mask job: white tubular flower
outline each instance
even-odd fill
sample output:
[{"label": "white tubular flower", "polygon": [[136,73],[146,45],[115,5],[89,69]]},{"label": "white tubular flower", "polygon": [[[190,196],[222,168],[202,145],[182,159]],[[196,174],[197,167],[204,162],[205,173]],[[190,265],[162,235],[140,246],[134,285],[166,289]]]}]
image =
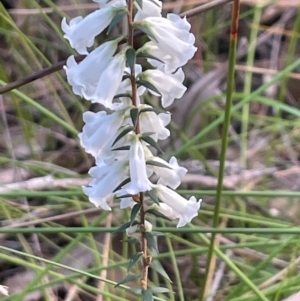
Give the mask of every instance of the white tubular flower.
[{"label": "white tubular flower", "polygon": [[158,0],[143,0],[142,3],[142,9],[139,5],[138,2],[134,1],[136,8],[137,6],[138,11],[135,16],[134,19],[134,21],[136,21],[144,19],[148,17],[161,17],[162,6],[162,2]]},{"label": "white tubular flower", "polygon": [[105,111],[101,111],[96,113],[88,111],[83,113],[83,119],[85,123],[82,132],[78,135],[80,139],[81,145],[85,150],[86,152],[91,154],[95,157],[105,157],[111,155],[111,151],[112,145],[117,136],[118,131],[121,126],[124,125],[124,121],[126,116],[126,112],[124,110],[120,110],[108,115]]},{"label": "white tubular flower", "polygon": [[181,18],[174,14],[168,14],[167,18],[153,17],[149,17],[145,19],[138,21],[134,23],[136,27],[141,29],[146,28],[152,34],[148,36],[158,47],[163,53],[167,54],[173,58],[174,64],[179,67],[187,63],[188,60],[192,58],[196,50],[196,47],[194,47],[195,40],[195,36],[189,32],[190,28],[190,24],[187,22],[186,18]]},{"label": "white tubular flower", "polygon": [[105,210],[111,210],[107,203],[112,197],[114,194],[114,190],[125,180],[129,177],[128,166],[128,161],[117,161],[109,162],[109,164],[99,161],[96,166],[90,169],[89,174],[94,178],[89,184],[89,186],[83,186],[82,188],[84,193],[88,196],[90,201],[97,206],[101,207]]},{"label": "white tubular flower", "polygon": [[[162,105],[164,108],[169,106],[175,101],[173,100],[181,98],[186,90],[186,87],[182,83],[184,79],[184,74],[182,69],[178,69],[178,71],[174,74],[166,74],[159,70],[147,70],[139,75],[138,78],[139,79],[145,80],[149,82],[161,93],[162,100]],[[150,93],[154,95],[159,96],[155,91],[148,89]]]},{"label": "white tubular flower", "polygon": [[112,104],[112,100],[122,80],[123,72],[126,60],[124,50],[118,54],[113,56],[117,46],[118,40],[113,41],[107,42],[97,48],[88,55],[81,63],[77,64],[73,56],[69,57],[67,61],[67,66],[65,67],[69,84],[71,85],[74,93],[94,102],[100,103],[109,108]]},{"label": "white tubular flower", "polygon": [[153,185],[153,189],[156,193],[157,197],[165,204],[169,207],[163,205],[163,209],[169,209],[161,212],[167,217],[169,217],[172,219],[179,218],[179,223],[178,221],[177,227],[181,227],[185,225],[198,215],[198,211],[200,207],[201,200],[197,201],[193,195],[189,200],[187,200],[178,194],[174,191],[160,184],[156,185]]},{"label": "white tubular flower", "polygon": [[[103,31],[111,22],[116,13],[121,10],[125,10],[125,7],[108,7],[101,9],[95,11],[84,18],[81,16],[72,19],[68,25],[64,17],[61,25],[62,29],[65,33],[64,37],[69,40],[71,47],[75,49],[78,53],[83,54],[88,54],[87,47],[91,47],[93,45],[95,37]],[[119,2],[115,4],[117,6],[120,4]]]},{"label": "white tubular flower", "polygon": [[130,174],[131,182],[122,189],[122,194],[127,194],[134,195],[138,193],[147,191],[151,189],[150,183],[148,179],[147,171],[144,152],[144,147],[138,136],[132,134],[129,155],[129,160]]},{"label": "white tubular flower", "polygon": [[178,165],[177,159],[173,156],[168,163],[162,159],[158,157],[153,157],[151,158],[146,158],[149,160],[159,163],[160,163],[167,167],[163,167],[157,166],[151,164],[147,164],[147,167],[155,172],[158,177],[159,177],[158,184],[160,184],[171,187],[172,189],[176,189],[181,183],[181,180],[186,173],[187,169]]},{"label": "white tubular flower", "polygon": [[[151,111],[146,111],[139,114],[140,121],[140,125],[141,133],[151,132],[155,132],[151,136],[156,142],[159,138],[159,140],[163,140],[170,136],[170,131],[166,128],[165,127],[170,123],[171,119],[171,114],[169,113],[161,113],[157,115],[155,112]],[[147,105],[142,105],[138,108],[141,109],[153,108],[151,106]]]},{"label": "white tubular flower", "polygon": [[169,54],[162,51],[154,42],[150,41],[143,45],[143,47],[138,50],[137,53],[142,53],[147,54],[159,59],[160,60],[152,59],[148,58],[147,61],[153,66],[167,73],[171,73],[176,70],[180,67],[187,63],[185,62],[184,62],[175,57],[175,58],[170,55]]}]

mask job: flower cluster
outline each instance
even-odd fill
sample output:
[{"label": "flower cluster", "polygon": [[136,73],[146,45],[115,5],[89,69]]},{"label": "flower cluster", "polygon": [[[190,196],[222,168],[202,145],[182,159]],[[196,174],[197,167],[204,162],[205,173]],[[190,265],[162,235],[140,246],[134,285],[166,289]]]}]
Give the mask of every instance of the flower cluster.
[{"label": "flower cluster", "polygon": [[[127,37],[121,37],[108,41],[91,51],[87,49],[94,44],[95,37],[103,32],[108,26],[108,30],[128,13],[126,0],[93,0],[99,3],[99,9],[84,17],[76,17],[68,23],[63,19],[62,28],[71,45],[78,53],[87,55],[83,62],[77,63],[73,55],[69,58],[65,67],[68,81],[74,93],[92,102],[101,104],[106,109],[95,113],[90,111],[83,113],[84,127],[79,136],[82,147],[95,158],[96,165],[90,169],[89,174],[93,178],[88,187],[83,187],[84,192],[92,203],[110,211],[109,201],[116,197],[120,199],[120,208],[133,207],[136,203],[136,194],[145,193],[146,199],[155,201],[157,209],[168,218],[179,219],[177,227],[183,226],[199,213],[200,203],[194,196],[187,200],[175,192],[187,170],[179,166],[174,156],[168,162],[155,155],[160,149],[157,142],[165,139],[171,134],[166,127],[171,121],[170,113],[162,110],[158,113],[156,109],[142,102],[144,93],[148,93],[160,97],[163,109],[170,106],[175,100],[181,98],[187,89],[183,84],[184,74],[181,68],[194,54],[196,50],[194,46],[195,38],[186,19],[170,13],[165,19],[161,14],[161,2],[157,0],[140,0],[134,2],[136,13],[133,20],[133,29],[145,34],[149,40],[140,49],[135,49],[129,44],[121,48],[119,44]],[[146,58],[152,69],[144,70],[136,61],[137,57]]]}]

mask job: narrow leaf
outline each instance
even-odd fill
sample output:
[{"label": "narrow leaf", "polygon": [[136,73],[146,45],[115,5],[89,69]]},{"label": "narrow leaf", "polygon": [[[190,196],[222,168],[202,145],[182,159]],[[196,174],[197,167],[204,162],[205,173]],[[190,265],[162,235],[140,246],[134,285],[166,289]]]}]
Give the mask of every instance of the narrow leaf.
[{"label": "narrow leaf", "polygon": [[131,226],[134,221],[137,215],[141,208],[141,204],[135,204],[131,211],[131,215],[130,220]]},{"label": "narrow leaf", "polygon": [[162,109],[155,108],[151,107],[146,107],[148,108],[144,108],[140,110],[140,114],[144,112],[149,112],[149,111],[157,113],[157,114],[162,113],[168,113],[168,112]]},{"label": "narrow leaf", "polygon": [[156,133],[154,132],[144,132],[141,136],[141,137],[145,137],[150,136]]},{"label": "narrow leaf", "polygon": [[172,283],[172,282],[168,275],[161,264],[158,260],[153,260],[151,264],[150,263],[150,267],[160,274],[162,276],[168,280]]},{"label": "narrow leaf", "polygon": [[149,192],[148,190],[148,194],[153,201],[157,204],[159,205],[159,200],[154,190],[150,190]]},{"label": "narrow leaf", "polygon": [[148,137],[141,136],[142,141],[143,140],[159,151],[159,152],[163,154],[164,153],[160,147],[151,137],[147,136]]},{"label": "narrow leaf", "polygon": [[161,94],[159,90],[152,84],[148,81],[140,79],[138,81],[137,79],[137,84],[141,85],[155,92],[161,96]]},{"label": "narrow leaf", "polygon": [[154,56],[147,53],[141,52],[137,52],[137,56],[136,54],[137,57],[146,58],[153,59],[158,61],[162,63],[166,63],[165,62],[158,58]]},{"label": "narrow leaf", "polygon": [[121,10],[120,10],[116,13],[111,22],[109,25],[108,29],[107,34],[109,34],[112,28],[123,19],[123,17],[127,14],[127,10],[123,9]]},{"label": "narrow leaf", "polygon": [[149,232],[145,232],[145,239],[146,237],[148,247],[157,251],[158,252],[156,240],[155,240],[153,235]]},{"label": "narrow leaf", "polygon": [[112,149],[110,150],[112,151],[127,150],[131,149],[130,148],[130,146],[123,146],[121,147],[120,147]]},{"label": "narrow leaf", "polygon": [[128,178],[126,179],[120,183],[117,187],[118,188],[115,188],[113,192],[115,192],[121,188],[123,186],[129,183],[131,180],[132,179]]},{"label": "narrow leaf", "polygon": [[126,223],[120,226],[114,233],[115,236],[117,234],[123,232],[128,228],[130,227],[130,222],[126,222]]},{"label": "narrow leaf", "polygon": [[135,129],[138,120],[139,114],[139,109],[137,108],[132,108],[130,111],[130,116],[134,127]]},{"label": "narrow leaf", "polygon": [[144,301],[152,301],[154,300],[153,297],[152,291],[149,289],[145,290],[142,290],[142,297]]},{"label": "narrow leaf", "polygon": [[125,127],[123,131],[118,135],[112,145],[112,146],[124,136],[135,128],[131,127],[133,126],[129,126]]},{"label": "narrow leaf", "polygon": [[142,10],[143,8],[143,0],[135,0],[138,5]]},{"label": "narrow leaf", "polygon": [[133,74],[132,71],[134,71],[136,59],[136,55],[135,51],[131,46],[126,52],[126,58],[129,68],[130,66],[131,74]]},{"label": "narrow leaf", "polygon": [[132,98],[132,95],[129,93],[121,93],[116,95],[115,94],[114,99],[119,98],[125,97],[128,98]]},{"label": "narrow leaf", "polygon": [[115,288],[125,283],[136,280],[141,277],[139,276],[141,275],[133,274],[132,275],[128,275],[123,279],[115,285]]},{"label": "narrow leaf", "polygon": [[155,166],[165,168],[170,169],[172,170],[173,168],[163,163],[153,160],[148,160],[147,162],[146,160],[146,164],[153,166]]},{"label": "narrow leaf", "polygon": [[135,264],[135,262],[136,264],[141,257],[142,257],[143,253],[144,252],[139,252],[135,254],[134,254],[130,260],[128,264],[127,271],[128,272],[130,271]]},{"label": "narrow leaf", "polygon": [[147,36],[151,38],[158,43],[158,41],[154,35],[153,34],[151,30],[147,27],[140,24],[134,24],[134,27],[139,30],[146,34]]}]

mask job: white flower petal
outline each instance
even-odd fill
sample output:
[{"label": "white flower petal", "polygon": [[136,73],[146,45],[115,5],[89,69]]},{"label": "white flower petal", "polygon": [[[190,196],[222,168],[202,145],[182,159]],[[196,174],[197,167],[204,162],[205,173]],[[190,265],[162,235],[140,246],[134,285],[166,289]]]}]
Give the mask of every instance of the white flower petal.
[{"label": "white flower petal", "polygon": [[140,142],[138,136],[132,135],[132,141],[130,146],[129,157],[130,175],[131,181],[127,186],[122,189],[127,194],[133,195],[138,193],[147,191],[151,189],[150,183],[148,179],[146,165],[145,161],[144,148],[143,144]]},{"label": "white flower petal", "polygon": [[85,123],[82,132],[78,135],[80,139],[81,145],[85,150],[86,152],[91,154],[95,157],[106,157],[112,154],[111,153],[112,145],[117,136],[119,128],[124,125],[125,118],[126,114],[124,110],[120,110],[108,115],[106,112],[102,111],[96,113],[88,111],[83,113],[83,119]]},{"label": "white flower petal", "polygon": [[125,198],[121,198],[120,205],[120,209],[124,209],[129,207],[132,208],[133,208],[135,204],[138,204],[134,201],[133,201],[132,197],[127,197]]},{"label": "white flower petal", "polygon": [[162,185],[158,184],[159,185],[153,185],[153,188],[157,195],[160,200],[172,209],[172,214],[167,215],[167,210],[163,214],[171,218],[179,218],[179,223],[178,221],[177,227],[181,227],[185,225],[189,222],[195,217],[198,216],[198,211],[200,208],[201,200],[197,201],[195,197],[192,196],[189,201],[184,198],[178,194],[174,191]]},{"label": "white flower petal", "polygon": [[[141,133],[151,132],[155,132],[151,136],[156,142],[159,138],[159,140],[163,140],[170,136],[170,131],[166,128],[165,127],[171,120],[171,114],[169,113],[160,113],[158,116],[155,112],[151,111],[145,111],[147,112],[142,112],[140,115],[140,125]],[[145,108],[152,108],[151,106],[147,105],[142,105],[138,108],[142,109]]]},{"label": "white flower petal", "polygon": [[135,21],[141,20],[148,17],[161,17],[162,6],[162,2],[158,0],[143,0],[142,3],[143,7],[141,8],[137,2],[135,0],[135,4],[138,10],[134,18],[134,22]]},{"label": "white flower petal", "polygon": [[[159,70],[147,70],[139,75],[141,76],[138,77],[149,82],[156,87],[156,89],[160,92],[162,97],[161,101],[164,108],[171,105],[175,101],[173,100],[181,98],[186,90],[186,87],[182,83],[184,76],[182,69],[178,69],[178,71],[174,74],[166,74]],[[158,96],[158,94],[152,90],[148,89],[150,93],[154,94],[154,95]]]},{"label": "white flower petal", "polygon": [[192,58],[196,50],[196,47],[194,47],[195,39],[194,35],[189,32],[190,28],[190,24],[186,20],[186,18],[181,18],[176,15],[172,14],[168,14],[167,18],[155,17],[149,17],[135,23],[136,26],[140,25],[148,28],[151,32],[154,37],[148,36],[152,41],[159,49],[160,53],[164,53],[164,55],[160,55],[158,58],[164,59],[166,55],[172,58],[173,62],[168,62],[167,70],[171,72],[182,66],[186,64],[188,60]]},{"label": "white flower petal", "polygon": [[95,176],[87,187],[83,186],[82,188],[85,194],[88,195],[90,201],[97,206],[99,206],[106,210],[110,210],[107,201],[114,195],[114,191],[129,175],[127,163],[126,161],[115,161],[107,165],[102,161],[100,166],[91,167],[90,175]]},{"label": "white flower petal", "polygon": [[62,29],[65,33],[64,37],[69,40],[71,47],[77,50],[78,53],[83,54],[88,54],[87,47],[91,47],[93,45],[95,37],[99,34],[109,25],[112,20],[114,15],[121,9],[112,7],[108,7],[106,8],[100,9],[93,12],[84,18],[80,17],[73,18],[68,25],[65,18],[63,18],[61,26],[62,26]]},{"label": "white flower petal", "polygon": [[72,86],[73,92],[77,95],[83,96],[83,91],[84,94],[93,93],[96,89],[101,75],[106,69],[108,65],[111,61],[113,57],[113,55],[117,48],[118,40],[114,40],[105,43],[98,47],[94,50],[81,62],[79,64],[75,61],[74,56],[69,57],[67,61],[67,65],[63,67],[66,70],[68,82]]},{"label": "white flower petal", "polygon": [[158,183],[167,186],[172,187],[170,188],[175,189],[181,184],[181,180],[186,173],[187,169],[178,165],[176,157],[172,157],[168,163],[162,159],[158,157],[151,157],[153,158],[148,158],[146,159],[154,161],[162,164],[167,167],[161,167],[148,164],[147,167],[155,172],[159,178]]}]

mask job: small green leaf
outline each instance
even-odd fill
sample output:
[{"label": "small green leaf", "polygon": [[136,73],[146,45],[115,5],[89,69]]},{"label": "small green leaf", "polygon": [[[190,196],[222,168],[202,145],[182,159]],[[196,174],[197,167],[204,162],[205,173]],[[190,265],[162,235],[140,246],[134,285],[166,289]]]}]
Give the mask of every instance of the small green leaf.
[{"label": "small green leaf", "polygon": [[152,59],[156,60],[162,63],[166,63],[165,62],[154,56],[147,53],[141,52],[137,52],[136,56],[138,57]]},{"label": "small green leaf", "polygon": [[154,287],[149,289],[151,290],[153,294],[162,293],[167,293],[171,292],[168,288],[162,287]]},{"label": "small green leaf", "polygon": [[141,85],[153,91],[161,96],[161,94],[159,90],[152,84],[148,81],[140,79],[138,81],[137,79],[137,84]]},{"label": "small green leaf", "polygon": [[153,260],[150,265],[150,267],[160,274],[162,276],[168,280],[172,283],[172,282],[169,277],[168,275],[161,264],[158,260]]},{"label": "small green leaf", "polygon": [[139,276],[141,275],[134,274],[130,274],[132,275],[128,275],[123,279],[115,285],[115,288],[121,285],[122,284],[132,281],[136,280],[141,277]]},{"label": "small green leaf", "polygon": [[153,201],[157,204],[159,205],[159,200],[154,190],[150,190],[149,192],[148,190],[148,194]]},{"label": "small green leaf", "polygon": [[152,291],[149,289],[145,290],[142,290],[142,295],[143,301],[152,301],[154,300],[153,297]]},{"label": "small green leaf", "polygon": [[141,204],[137,203],[138,204],[135,204],[131,211],[131,216],[130,218],[131,226],[134,221],[137,215],[141,208]]},{"label": "small green leaf", "polygon": [[134,22],[134,27],[139,30],[146,34],[147,36],[151,38],[158,43],[158,41],[154,35],[153,34],[151,30],[152,29],[147,28],[149,27],[144,26],[137,22],[135,24]]},{"label": "small green leaf", "polygon": [[143,7],[143,0],[135,0],[138,5],[141,9],[142,11]]},{"label": "small green leaf", "polygon": [[156,114],[163,113],[170,113],[162,109],[154,108],[150,107],[146,107],[148,108],[144,108],[140,110],[140,114],[144,112],[155,112]]},{"label": "small green leaf", "polygon": [[154,132],[145,132],[141,135],[139,136],[141,137],[145,137],[150,136],[156,133]]},{"label": "small green leaf", "polygon": [[116,24],[120,22],[127,13],[127,9],[121,8],[123,9],[118,10],[112,20],[110,24],[109,25],[108,29],[107,34],[109,34],[111,30]]},{"label": "small green leaf", "polygon": [[122,132],[118,135],[112,145],[112,146],[124,136],[131,131],[135,130],[134,129],[132,126],[128,126],[124,128]]},{"label": "small green leaf", "polygon": [[136,264],[141,257],[142,257],[143,253],[144,252],[137,252],[137,253],[133,255],[129,261],[127,269],[127,272],[129,272],[135,264],[135,262]]},{"label": "small green leaf", "polygon": [[127,49],[126,54],[126,58],[129,68],[130,66],[131,74],[134,74],[136,58],[136,54],[134,49],[131,47]]},{"label": "small green leaf", "polygon": [[115,192],[121,188],[123,186],[127,184],[131,181],[130,177],[126,179],[120,183],[117,187],[118,188],[115,188],[113,192]]},{"label": "small green leaf", "polygon": [[157,251],[158,253],[157,244],[155,240],[153,235],[149,232],[145,232],[145,239],[146,237],[148,247],[153,249]]},{"label": "small green leaf", "polygon": [[170,219],[158,211],[154,209],[150,209],[146,211],[146,212],[151,214],[157,217],[163,218],[169,221],[171,221],[171,219]]},{"label": "small green leaf", "polygon": [[126,223],[120,226],[114,233],[115,236],[117,234],[123,232],[128,228],[130,227],[130,222],[126,222]]},{"label": "small green leaf", "polygon": [[172,170],[173,168],[163,163],[153,160],[149,160],[145,162],[147,163],[146,164],[159,167],[170,169]]},{"label": "small green leaf", "polygon": [[120,147],[112,149],[110,150],[112,151],[127,150],[131,149],[130,148],[130,146],[123,146],[121,147]]},{"label": "small green leaf", "polygon": [[134,128],[136,128],[137,123],[139,115],[139,109],[137,108],[132,108],[130,111],[130,117],[131,117]]},{"label": "small green leaf", "polygon": [[164,153],[160,147],[157,143],[158,142],[153,141],[155,140],[148,136],[147,137],[141,136],[140,138],[149,144],[156,149],[161,153],[163,154]]},{"label": "small green leaf", "polygon": [[115,94],[114,99],[118,98],[127,97],[125,98],[130,98],[133,96],[129,93],[121,93],[116,95]]}]

